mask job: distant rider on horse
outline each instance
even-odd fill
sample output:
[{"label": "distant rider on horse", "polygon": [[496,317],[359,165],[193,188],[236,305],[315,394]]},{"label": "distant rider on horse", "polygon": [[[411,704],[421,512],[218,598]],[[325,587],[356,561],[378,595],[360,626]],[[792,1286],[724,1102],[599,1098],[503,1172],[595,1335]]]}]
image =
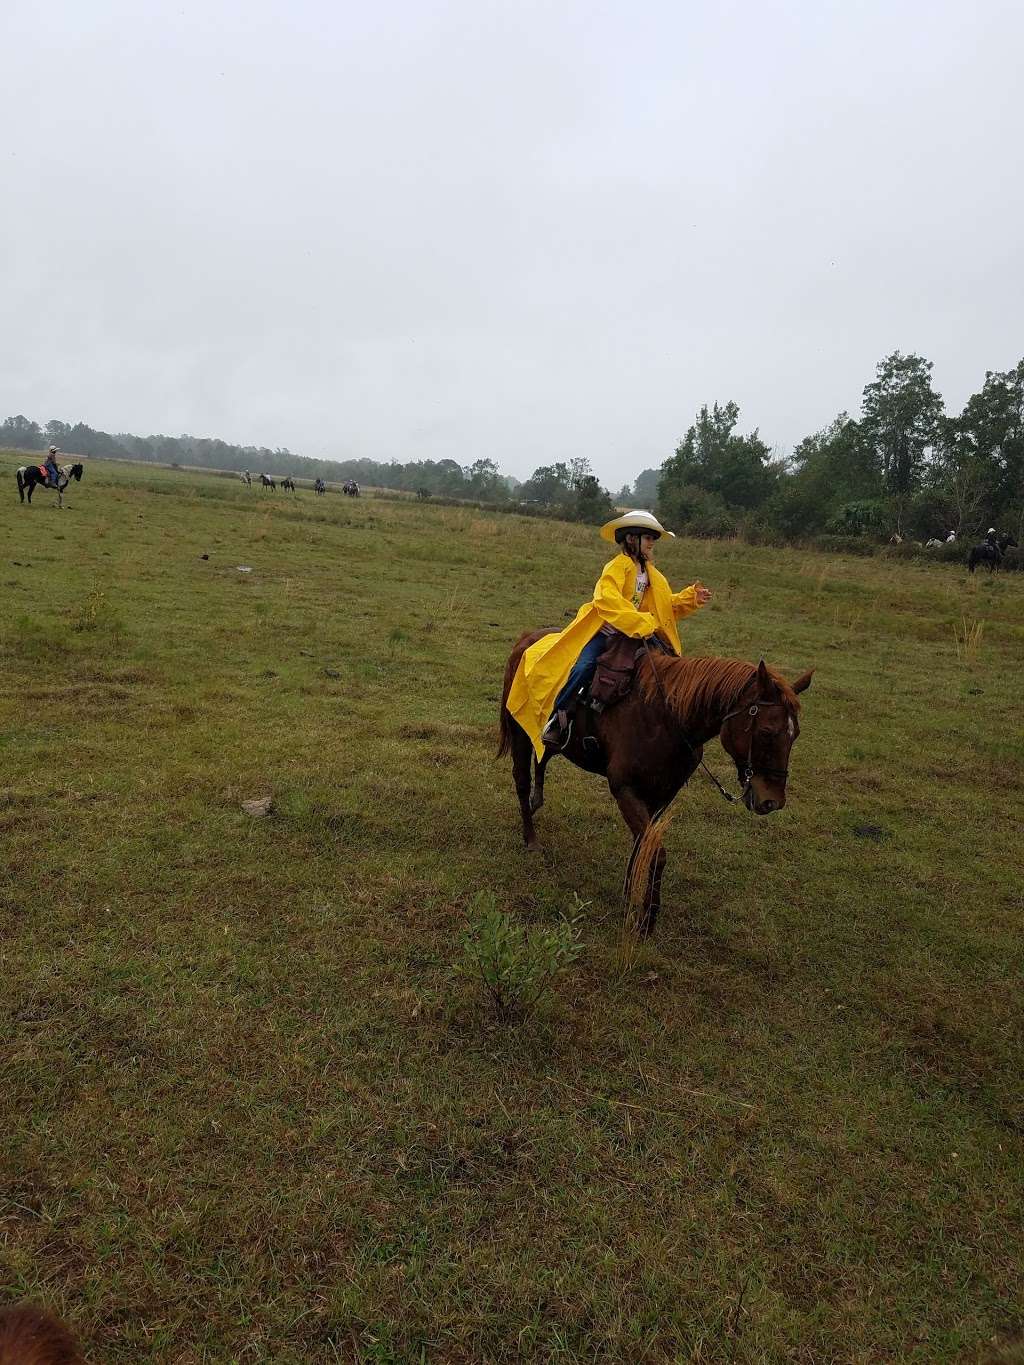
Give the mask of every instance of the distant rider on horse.
[{"label": "distant rider on horse", "polygon": [[632,510],[602,526],[600,536],[619,546],[620,552],[604,566],[591,600],[581,607],[573,622],[559,633],[546,635],[526,650],[508,696],[507,708],[533,741],[538,756],[542,756],[545,744],[561,749],[568,740],[571,716],[582,692],[591,682],[599,657],[619,633],[637,639],[656,637],[675,654],[682,652],[675,620],[687,617],[709,601],[712,593],[698,581],[674,594],[666,579],[652,563],[652,550],[657,539],[667,533],[650,511]]},{"label": "distant rider on horse", "polygon": [[52,487],[57,488],[59,480],[59,468],[56,459],[56,455],[60,453],[59,448],[52,444],[49,448],[48,455],[43,467],[46,472]]}]

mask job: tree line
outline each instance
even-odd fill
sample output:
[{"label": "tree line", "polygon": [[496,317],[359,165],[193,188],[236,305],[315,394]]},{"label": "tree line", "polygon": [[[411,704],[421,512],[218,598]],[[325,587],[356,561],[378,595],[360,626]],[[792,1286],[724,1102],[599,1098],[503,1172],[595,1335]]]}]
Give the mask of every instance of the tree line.
[{"label": "tree line", "polygon": [[932,363],[918,355],[894,352],[877,363],[875,378],[864,387],[859,416],[841,413],[826,427],[800,441],[789,458],[776,459],[758,431],[738,434],[739,410],[735,402],[703,406],[671,457],[658,469],[646,469],[618,499],[657,507],[660,517],[675,529],[706,536],[745,535],[752,539],[794,540],[829,537],[887,539],[894,533],[916,539],[978,533],[989,526],[1024,531],[1024,360],[1008,372],[987,372],[982,386],[956,415],[948,414],[931,381]]},{"label": "tree line", "polygon": [[301,456],[287,449],[231,444],[215,438],[154,435],[144,437],[96,430],[81,422],[73,424],[54,419],[43,425],[20,414],[0,423],[0,445],[27,451],[42,451],[52,444],[64,450],[89,457],[134,460],[172,465],[273,474],[289,473],[298,478],[339,482],[351,479],[364,485],[416,493],[422,497],[474,501],[501,507],[512,505],[537,512],[596,523],[612,514],[613,506],[607,491],[600,486],[586,459],[580,458],[538,469],[526,485],[502,472],[493,460],[483,457],[464,467],[453,459],[379,462],[369,459],[334,461]]},{"label": "tree line", "polygon": [[367,459],[332,461],[295,455],[287,449],[235,445],[213,438],[116,435],[52,419],[43,427],[21,415],[0,424],[0,445],[39,451],[51,444],[82,455],[265,473],[291,473],[294,477],[356,482],[436,498],[466,500],[597,524],[612,514],[616,505],[651,507],[674,529],[700,536],[743,536],[756,540],[885,540],[894,532],[916,539],[973,533],[992,525],[1024,534],[1024,360],[1008,372],[987,372],[984,383],[957,415],[948,414],[931,380],[932,363],[918,355],[894,352],[877,363],[875,378],[864,387],[859,416],[840,413],[828,426],[802,440],[789,457],[778,459],[758,431],[738,433],[740,410],[734,401],[702,406],[672,455],[659,467],[647,468],[612,499],[583,456],[539,467],[524,483],[502,473],[494,461],[484,457],[464,466],[450,459],[384,463]]},{"label": "tree line", "polygon": [[220,439],[183,436],[112,434],[81,423],[71,424],[54,419],[43,425],[20,414],[0,423],[0,445],[27,451],[47,449],[51,444],[69,452],[97,458],[127,459],[164,464],[271,474],[289,474],[312,481],[319,477],[336,483],[351,479],[363,484],[436,496],[500,502],[512,496],[520,481],[502,474],[494,461],[482,458],[465,467],[450,459],[384,463],[368,459],[336,461],[300,456],[286,448],[231,444]]}]

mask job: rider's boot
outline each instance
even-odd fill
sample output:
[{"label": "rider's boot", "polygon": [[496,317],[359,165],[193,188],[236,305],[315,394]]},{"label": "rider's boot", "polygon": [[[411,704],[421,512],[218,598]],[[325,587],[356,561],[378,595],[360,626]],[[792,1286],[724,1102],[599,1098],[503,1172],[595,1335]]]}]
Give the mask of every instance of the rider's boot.
[{"label": "rider's boot", "polygon": [[569,742],[572,730],[572,719],[570,713],[564,710],[555,710],[541,734],[541,740],[544,745],[559,751],[563,750]]}]

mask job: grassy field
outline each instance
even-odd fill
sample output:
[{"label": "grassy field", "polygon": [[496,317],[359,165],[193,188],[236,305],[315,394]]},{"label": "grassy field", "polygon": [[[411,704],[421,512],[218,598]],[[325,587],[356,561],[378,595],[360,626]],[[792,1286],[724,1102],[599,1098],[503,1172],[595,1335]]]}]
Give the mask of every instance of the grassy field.
[{"label": "grassy field", "polygon": [[[790,675],[814,664],[785,812],[757,821],[696,779],[676,805],[658,936],[622,968],[618,892],[629,840],[604,785],[562,764],[551,765],[539,856],[524,854],[509,771],[492,760],[502,663],[521,628],[559,621],[589,594],[606,549],[591,529],[381,500],[271,496],[209,475],[90,461],[64,512],[16,503],[11,458],[0,457],[3,606],[0,714],[0,1302],[32,1297],[66,1315],[97,1361],[480,1361],[919,1362],[986,1360],[1024,1334],[1021,854],[1024,581],[954,569],[679,540],[660,548],[659,564],[679,587],[700,575],[716,599],[683,627],[686,650],[766,659]],[[527,925],[550,924],[583,898],[582,959],[527,1019],[503,1023],[458,968],[470,905],[481,890]],[[242,800],[272,796],[269,819],[244,814]],[[980,622],[967,659],[954,637]],[[717,744],[707,756],[724,779],[730,771]]]}]

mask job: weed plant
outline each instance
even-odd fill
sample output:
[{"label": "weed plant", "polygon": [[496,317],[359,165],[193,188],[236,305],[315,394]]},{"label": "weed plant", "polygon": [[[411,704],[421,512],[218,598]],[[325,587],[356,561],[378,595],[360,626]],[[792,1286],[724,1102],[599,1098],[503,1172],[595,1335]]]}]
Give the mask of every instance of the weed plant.
[{"label": "weed plant", "polygon": [[470,927],[462,942],[463,957],[462,974],[481,984],[498,1015],[504,1019],[527,1014],[579,958],[581,951],[579,921],[588,906],[578,902],[572,919],[562,917],[553,923],[528,927],[497,906],[493,892],[480,892],[474,899],[470,913]]}]

